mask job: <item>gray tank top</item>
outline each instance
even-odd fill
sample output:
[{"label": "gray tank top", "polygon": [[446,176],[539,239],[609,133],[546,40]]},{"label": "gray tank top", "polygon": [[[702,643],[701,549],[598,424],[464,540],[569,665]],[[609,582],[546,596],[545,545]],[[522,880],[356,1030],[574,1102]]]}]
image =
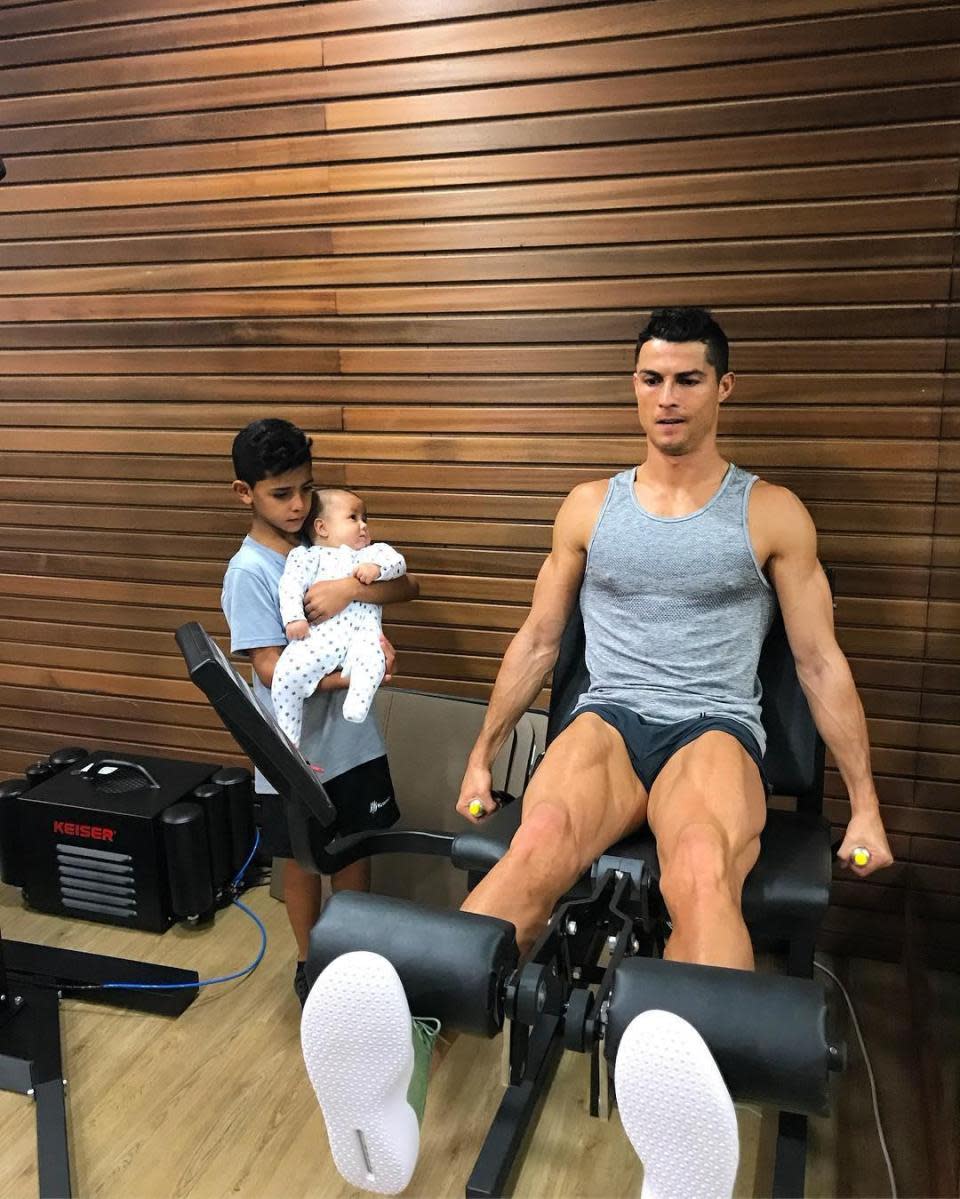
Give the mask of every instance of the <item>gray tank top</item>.
[{"label": "gray tank top", "polygon": [[776,599],[753,552],[747,525],[748,499],[756,478],[731,463],[718,490],[704,508],[676,519],[651,515],[639,504],[634,487],[636,467],[612,478],[590,542],[580,600],[586,636],[586,662],[591,685],[576,707],[592,701],[624,705],[653,723],[674,723],[702,715],[727,717],[745,725],[765,750],[765,735],[760,720],[760,684],[756,672],[761,647],[776,612]]}]

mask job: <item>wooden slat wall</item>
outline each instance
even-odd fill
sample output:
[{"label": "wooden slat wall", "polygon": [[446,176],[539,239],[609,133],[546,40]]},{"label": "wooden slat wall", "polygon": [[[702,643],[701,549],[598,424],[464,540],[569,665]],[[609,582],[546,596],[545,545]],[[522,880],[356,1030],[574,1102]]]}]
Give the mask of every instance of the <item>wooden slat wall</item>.
[{"label": "wooden slat wall", "polygon": [[[0,775],[16,773],[39,754],[70,741],[228,758],[233,746],[185,679],[170,630],[194,616],[222,634],[218,582],[245,525],[228,492],[231,434],[256,415],[285,415],[315,435],[319,478],[364,492],[382,538],[400,545],[422,582],[422,599],[389,615],[406,686],[486,696],[503,649],[523,616],[561,496],[577,481],[613,473],[641,456],[630,392],[631,342],[643,314],[656,303],[710,303],[734,339],[739,388],[723,419],[724,450],[741,464],[795,489],[812,508],[837,583],[837,621],[869,714],[878,782],[899,865],[873,884],[839,882],[824,941],[832,948],[888,956],[900,953],[906,895],[919,906],[940,961],[960,966],[960,569],[960,325],[957,284],[960,6],[892,0],[670,0],[603,4],[550,0],[342,0],[321,4],[207,0],[125,0],[122,9],[90,0],[0,3],[0,148],[10,175],[0,189]],[[842,785],[831,769],[829,813],[843,821]]]}]

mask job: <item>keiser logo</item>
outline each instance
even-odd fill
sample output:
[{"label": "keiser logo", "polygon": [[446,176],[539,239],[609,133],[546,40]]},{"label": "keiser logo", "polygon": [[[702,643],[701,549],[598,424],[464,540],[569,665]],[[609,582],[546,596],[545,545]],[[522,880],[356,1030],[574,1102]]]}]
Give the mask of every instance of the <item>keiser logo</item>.
[{"label": "keiser logo", "polygon": [[60,820],[53,820],[53,832],[62,835],[102,841],[112,843],[116,834],[116,830],[108,827],[84,824]]}]

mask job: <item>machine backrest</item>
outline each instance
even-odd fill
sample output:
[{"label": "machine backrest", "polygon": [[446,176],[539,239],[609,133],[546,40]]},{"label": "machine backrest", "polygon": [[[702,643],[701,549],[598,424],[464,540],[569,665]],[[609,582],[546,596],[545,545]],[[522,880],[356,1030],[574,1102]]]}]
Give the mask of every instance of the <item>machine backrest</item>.
[{"label": "machine backrest", "polygon": [[[824,750],[797,677],[794,659],[788,642],[779,609],[761,650],[758,672],[763,690],[761,717],[768,741],[763,763],[774,794],[797,797],[799,809],[820,812],[822,805],[822,785]],[[548,745],[590,682],[585,661],[585,634],[579,602],[575,607],[562,636],[557,662],[554,669],[547,737]]]},{"label": "machine backrest", "polygon": [[227,729],[244,751],[281,795],[312,814],[323,828],[330,828],[336,820],[336,811],[317,775],[256,701],[252,691],[227,660],[215,642],[197,622],[190,622],[177,629],[175,636],[193,682],[207,697]]}]

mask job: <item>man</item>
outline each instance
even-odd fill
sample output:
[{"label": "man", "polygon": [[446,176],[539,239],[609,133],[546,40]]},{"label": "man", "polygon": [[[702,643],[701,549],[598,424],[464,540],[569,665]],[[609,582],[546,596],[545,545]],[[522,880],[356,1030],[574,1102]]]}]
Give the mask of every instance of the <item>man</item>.
[{"label": "man", "polygon": [[[504,656],[481,732],[470,756],[456,808],[471,821],[471,803],[493,811],[490,766],[513,726],[537,695],[556,659],[561,634],[577,600],[583,612],[590,686],[540,764],[524,796],[521,825],[503,859],[470,894],[463,909],[513,922],[521,953],[533,946],[557,900],[603,850],[647,821],[657,838],[662,893],[673,925],[665,956],[696,964],[753,969],[753,948],[739,908],[743,884],[758,855],[766,807],[757,669],[760,648],[779,602],[803,691],[850,794],[851,816],[838,856],[847,865],[855,848],[868,850],[868,864],[849,867],[861,877],[892,862],[871,773],[865,720],[848,665],[835,640],[829,587],[817,557],[815,526],[797,497],[724,461],[716,444],[720,406],[733,392],[726,337],[708,311],[691,308],[656,310],[639,337],[633,383],[648,455],[637,469],[573,489],[556,518],[552,549],[538,576],[531,612]],[[692,1194],[691,1177],[706,1162],[709,1176],[697,1182],[706,1194],[730,1193],[736,1172],[737,1132],[732,1105],[707,1048],[690,1026],[664,1013],[644,1013],[624,1034],[616,1066],[618,1101],[626,1130],[645,1163],[645,1195]],[[331,964],[317,983],[330,988],[347,958]],[[322,1105],[325,1096],[307,1059]]]},{"label": "man", "polygon": [[674,928],[665,954],[679,960],[751,969],[754,957],[739,905],[743,882],[757,859],[766,806],[760,759],[764,750],[755,667],[778,601],[800,680],[818,728],[836,760],[850,798],[852,815],[838,856],[846,865],[855,846],[869,850],[869,864],[850,868],[861,877],[892,862],[872,779],[865,719],[847,663],[835,639],[830,589],[817,557],[815,525],[793,493],[749,476],[721,458],[716,442],[719,409],[735,388],[723,332],[703,309],[661,309],[639,335],[633,384],[648,457],[635,471],[575,488],[559,510],[551,552],[537,579],[531,612],[505,654],[481,732],[469,760],[457,808],[468,819],[475,798],[491,812],[490,765],[517,720],[537,694],[554,662],[567,618],[580,595],[591,685],[567,727],[553,742],[525,794],[521,827],[504,859],[470,895],[466,908],[514,921],[521,949],[534,943],[557,899],[601,851],[647,821],[656,836],[663,892]]}]

